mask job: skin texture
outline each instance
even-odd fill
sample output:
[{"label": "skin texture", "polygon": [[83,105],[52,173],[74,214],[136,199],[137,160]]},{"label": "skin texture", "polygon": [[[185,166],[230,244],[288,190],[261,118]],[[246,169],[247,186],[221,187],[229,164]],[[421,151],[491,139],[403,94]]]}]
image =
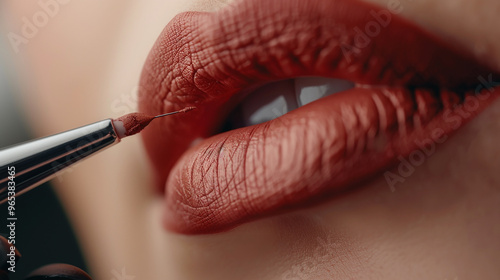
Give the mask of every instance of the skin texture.
[{"label": "skin texture", "polygon": [[[162,198],[153,194],[147,160],[139,138],[125,139],[121,145],[83,163],[54,183],[75,227],[94,277],[98,279],[112,279],[112,270],[125,267],[128,274],[144,279],[344,279],[348,276],[354,279],[497,279],[500,244],[498,237],[500,233],[500,177],[499,173],[500,103],[496,102],[453,137],[447,140],[392,191],[383,177],[375,178],[360,189],[311,208],[251,222],[221,234],[197,236],[184,236],[165,231],[161,226]],[[22,96],[27,113],[37,134],[46,135],[104,118],[115,117],[134,111],[134,97],[143,63],[157,36],[172,17],[179,12],[191,10],[210,11],[228,5],[228,1],[73,1],[62,7],[59,12],[14,58],[23,62],[22,84],[26,93]],[[451,42],[456,42],[495,69],[500,70],[500,32],[499,25],[500,2],[493,0],[437,0],[401,1],[403,16]],[[11,31],[19,32],[23,16],[30,16],[41,8],[36,3],[8,0],[5,4]],[[390,0],[370,0],[384,7]],[[75,114],[75,103],[80,110]]]}]

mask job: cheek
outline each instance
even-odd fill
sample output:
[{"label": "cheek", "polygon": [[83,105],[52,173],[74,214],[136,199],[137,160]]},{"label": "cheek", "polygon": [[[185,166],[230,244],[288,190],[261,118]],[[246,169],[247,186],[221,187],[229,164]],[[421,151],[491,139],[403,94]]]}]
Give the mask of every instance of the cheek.
[{"label": "cheek", "polygon": [[238,0],[192,0],[188,1],[184,1],[183,3],[185,3],[185,7],[189,9],[186,10],[192,11],[196,11],[211,12],[216,11],[227,6],[233,2]]},{"label": "cheek", "polygon": [[210,275],[215,279],[328,279],[336,280],[341,279],[366,279],[366,275],[371,275],[372,262],[355,235],[349,236],[343,224],[336,222],[326,223],[324,219],[319,217],[317,210],[303,210],[272,217],[245,224],[228,232],[212,235],[190,236],[174,236],[179,240],[164,250],[171,253],[178,248],[179,252],[175,252],[175,261],[180,263],[173,267],[196,267],[197,269],[188,272],[193,279],[203,279]]},{"label": "cheek", "polygon": [[435,34],[446,38],[447,42],[456,44],[457,48],[462,49],[472,54],[486,64],[495,69],[500,70],[500,31],[497,27],[500,23],[500,17],[497,16],[500,9],[500,2],[495,0],[477,0],[473,1],[465,0],[445,0],[441,1],[425,0],[363,0],[377,4],[403,16],[416,23]]},{"label": "cheek", "polygon": [[491,194],[500,193],[500,173],[497,172],[500,168],[500,162],[498,159],[500,155],[500,147],[497,140],[500,139],[500,102],[496,101],[488,108],[459,131],[456,135],[445,142],[435,157],[430,158],[429,163],[431,164],[427,173],[431,174],[436,177],[440,177],[446,181],[454,184],[460,189],[471,192],[471,196],[468,200],[474,199],[474,194],[491,192]]}]

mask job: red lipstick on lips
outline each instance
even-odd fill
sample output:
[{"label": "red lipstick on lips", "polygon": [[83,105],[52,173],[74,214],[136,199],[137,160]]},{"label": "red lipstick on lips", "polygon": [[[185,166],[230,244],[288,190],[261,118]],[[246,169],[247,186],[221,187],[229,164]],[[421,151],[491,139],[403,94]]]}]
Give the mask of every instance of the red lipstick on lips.
[{"label": "red lipstick on lips", "polygon": [[[244,222],[305,204],[310,201],[348,189],[392,166],[399,155],[405,157],[416,148],[416,143],[452,133],[493,101],[499,93],[498,88],[478,88],[480,76],[498,80],[500,76],[461,51],[457,46],[451,46],[382,8],[351,0],[258,0],[240,1],[216,13],[183,13],[172,20],[160,36],[145,65],[141,80],[140,111],[152,115],[186,106],[196,106],[199,112],[184,117],[181,123],[176,117],[157,120],[143,135],[146,149],[153,164],[158,189],[166,192],[165,225],[170,230],[190,234],[215,232],[228,229]],[[354,81],[357,86],[298,108],[274,120],[212,136],[230,112],[250,89],[266,83],[303,76],[320,76]],[[452,119],[457,110],[462,110],[465,102],[477,102],[476,109],[458,123]],[[190,149],[191,142],[197,138],[207,138]]]}]

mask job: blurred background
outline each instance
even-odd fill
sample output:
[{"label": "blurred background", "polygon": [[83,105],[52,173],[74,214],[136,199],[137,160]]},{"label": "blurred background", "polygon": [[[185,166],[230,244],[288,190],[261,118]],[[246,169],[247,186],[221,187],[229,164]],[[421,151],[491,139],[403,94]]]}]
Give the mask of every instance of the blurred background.
[{"label": "blurred background", "polygon": [[[66,216],[57,198],[49,184],[45,184],[19,197],[16,201],[16,215],[18,219],[16,225],[16,246],[23,256],[16,267],[16,272],[10,275],[11,279],[23,279],[28,273],[41,266],[52,263],[65,263],[74,265],[85,270],[86,268],[73,232]],[[23,118],[24,114],[16,95],[19,93],[16,84],[16,76],[8,55],[13,53],[6,51],[9,46],[4,36],[0,40],[0,148],[31,139],[30,130]],[[7,237],[7,205],[0,205],[0,234]]]}]

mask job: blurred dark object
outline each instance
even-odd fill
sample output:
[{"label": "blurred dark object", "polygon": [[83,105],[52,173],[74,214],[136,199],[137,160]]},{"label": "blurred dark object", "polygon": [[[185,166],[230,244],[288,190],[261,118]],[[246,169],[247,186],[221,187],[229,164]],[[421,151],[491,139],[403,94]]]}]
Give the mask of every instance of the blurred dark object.
[{"label": "blurred dark object", "polygon": [[[62,208],[51,188],[46,183],[16,199],[16,247],[21,253],[23,257],[16,266],[16,272],[9,275],[11,280],[20,280],[34,270],[44,265],[55,263],[66,263],[74,265],[85,270],[86,268],[73,232]],[[7,224],[7,206],[3,204],[0,208],[0,221]],[[5,235],[5,227],[0,231]]]},{"label": "blurred dark object", "polygon": [[25,280],[41,280],[45,279],[58,280],[92,280],[89,275],[82,270],[76,267],[70,265],[64,264],[52,264],[38,269],[29,275]]},{"label": "blurred dark object", "polygon": [[[46,279],[59,280],[92,280],[87,273],[77,267],[65,264],[51,264],[40,268],[32,272],[25,280],[41,280]],[[12,275],[16,272],[9,272],[11,266],[11,262],[17,264],[21,256],[18,250],[12,251],[12,256],[8,258],[11,246],[6,238],[0,236],[0,280],[9,280],[9,274]]]}]

